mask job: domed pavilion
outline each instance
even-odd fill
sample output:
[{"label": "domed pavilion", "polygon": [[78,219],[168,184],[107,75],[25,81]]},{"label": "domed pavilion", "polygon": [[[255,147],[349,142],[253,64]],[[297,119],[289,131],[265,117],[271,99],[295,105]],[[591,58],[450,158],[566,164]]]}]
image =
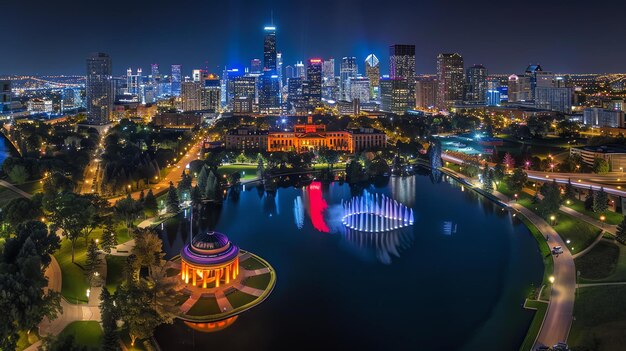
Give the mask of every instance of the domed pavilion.
[{"label": "domed pavilion", "polygon": [[185,245],[181,252],[181,278],[186,284],[190,283],[194,286],[200,286],[203,288],[208,288],[219,287],[222,283],[227,284],[236,278],[239,273],[239,248],[235,245],[231,243],[227,236],[221,233],[213,231],[195,235],[190,244]]}]

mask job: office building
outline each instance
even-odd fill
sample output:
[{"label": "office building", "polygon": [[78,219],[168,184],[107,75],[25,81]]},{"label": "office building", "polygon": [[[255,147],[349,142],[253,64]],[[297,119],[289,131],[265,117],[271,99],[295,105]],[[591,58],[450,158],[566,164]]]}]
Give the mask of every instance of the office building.
[{"label": "office building", "polygon": [[294,77],[292,78],[288,78],[287,83],[287,97],[288,109],[296,111],[303,110],[304,106],[303,83],[303,79],[299,77]]},{"label": "office building", "polygon": [[623,128],[624,126],[624,112],[617,110],[610,110],[599,108],[586,108],[583,113],[583,124],[593,127],[600,127]]},{"label": "office building", "polygon": [[289,80],[291,78],[295,78],[296,76],[294,67],[290,65],[289,65],[285,67],[285,75],[287,80]]},{"label": "office building", "polygon": [[207,78],[204,82],[201,95],[201,109],[212,112],[220,112],[221,108],[221,86],[219,77],[210,73]]},{"label": "office building", "polygon": [[31,113],[29,114],[46,113],[52,113],[53,111],[53,107],[52,100],[48,99],[37,98],[33,98],[28,101],[27,106],[27,110]]},{"label": "office building", "polygon": [[181,109],[183,112],[190,111],[197,111],[202,109],[201,105],[202,95],[202,86],[201,82],[190,81],[186,81],[181,83]]},{"label": "office building", "polygon": [[380,80],[380,86],[381,108],[383,111],[398,114],[403,114],[410,108],[409,103],[409,96],[410,92],[407,81],[403,79],[394,79],[384,78]]},{"label": "office building", "polygon": [[127,93],[130,94],[135,95],[139,95],[139,88],[142,83],[143,85],[142,69],[140,68],[137,69],[136,74],[133,74],[131,68],[127,68]]},{"label": "office building", "polygon": [[432,109],[436,104],[437,88],[438,90],[437,80],[433,78],[421,78],[416,81],[415,94],[415,107],[419,109]]},{"label": "office building", "polygon": [[322,60],[316,58],[308,60],[307,71],[307,78],[306,80],[307,84],[306,95],[308,107],[312,109],[321,106],[322,90]]},{"label": "office building", "polygon": [[171,88],[171,95],[174,96],[180,96],[181,92],[181,81],[182,83],[181,74],[181,65],[171,65],[171,74],[170,78]]},{"label": "office building", "polygon": [[252,58],[250,65],[250,73],[261,73],[263,69],[262,61],[259,59],[255,59],[257,58],[253,59]]},{"label": "office building", "polygon": [[324,60],[322,67],[323,86],[334,86],[335,84],[335,62],[334,58],[331,58],[327,60]]},{"label": "office building", "polygon": [[572,110],[573,93],[573,89],[568,87],[541,86],[537,85],[535,89],[535,108],[542,109],[551,111],[555,111],[567,114],[571,114]]},{"label": "office building", "polygon": [[465,102],[472,104],[484,105],[485,103],[487,88],[487,69],[482,65],[478,64],[468,68],[466,72]]},{"label": "office building", "polygon": [[259,112],[265,114],[280,114],[280,82],[278,76],[274,72],[266,71],[259,77],[260,81],[261,91],[259,95]]},{"label": "office building", "polygon": [[527,102],[532,100],[531,86],[531,77],[523,75],[519,76],[514,74],[508,77],[508,102],[514,103],[521,102]]},{"label": "office building", "polygon": [[306,70],[305,66],[302,61],[298,61],[295,65],[295,77],[299,77],[305,79],[306,79]]},{"label": "office building", "polygon": [[356,78],[358,74],[358,67],[357,62],[355,57],[343,57],[341,62],[340,69],[340,100],[349,100],[349,94],[350,88],[349,86],[350,78]]},{"label": "office building", "polygon": [[348,101],[357,101],[360,103],[367,103],[370,101],[371,89],[370,85],[371,83],[369,78],[365,77],[356,77],[354,78],[350,78],[349,86],[350,88],[349,97]]},{"label": "office building", "polygon": [[101,125],[109,123],[114,99],[114,94],[112,82],[112,62],[110,56],[104,53],[96,53],[89,57],[86,61],[87,72],[85,84],[86,96],[86,106],[87,122],[90,124]]},{"label": "office building", "polygon": [[9,80],[0,80],[0,113],[5,113],[9,111],[11,107],[12,96],[11,87],[11,81]]},{"label": "office building", "polygon": [[542,72],[543,70],[541,66],[537,64],[531,64],[526,68],[525,72],[525,76],[528,77],[529,81],[530,89],[530,95],[528,99],[530,101],[534,100],[534,97],[535,89],[537,85],[537,74],[538,72]]},{"label": "office building", "polygon": [[405,79],[410,83],[415,77],[415,45],[403,45],[398,44],[389,46],[389,59],[390,69],[389,74],[390,78],[395,80],[400,79]]},{"label": "office building", "polygon": [[[280,84],[280,91],[282,91],[283,83],[283,61],[282,54],[281,52],[277,52],[277,64],[276,73],[278,76]],[[282,104],[282,99],[281,102]]]},{"label": "office building", "polygon": [[277,72],[277,57],[276,34],[276,27],[272,26],[265,26],[264,29],[264,46],[263,67],[263,71]]},{"label": "office building", "polygon": [[378,92],[380,76],[380,63],[378,58],[373,54],[371,54],[366,57],[365,62],[365,74],[369,79],[371,88],[370,95],[371,98],[375,98],[378,96]]},{"label": "office building", "polygon": [[438,55],[437,62],[437,75],[438,87],[437,98],[438,100],[437,107],[441,109],[446,109],[450,107],[456,102],[462,101],[464,94],[464,62],[462,56],[457,53],[443,53]]}]

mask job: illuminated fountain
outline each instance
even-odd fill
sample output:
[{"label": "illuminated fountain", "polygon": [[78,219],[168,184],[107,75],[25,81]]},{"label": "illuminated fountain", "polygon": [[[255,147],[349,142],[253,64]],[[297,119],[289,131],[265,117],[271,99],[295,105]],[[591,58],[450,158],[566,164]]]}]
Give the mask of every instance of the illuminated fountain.
[{"label": "illuminated fountain", "polygon": [[350,200],[346,202],[342,202],[343,209],[343,213],[342,223],[349,229],[365,232],[385,232],[395,230],[413,225],[414,221],[414,217],[413,210],[398,202],[382,194],[372,194],[365,192],[362,196],[354,197]]}]

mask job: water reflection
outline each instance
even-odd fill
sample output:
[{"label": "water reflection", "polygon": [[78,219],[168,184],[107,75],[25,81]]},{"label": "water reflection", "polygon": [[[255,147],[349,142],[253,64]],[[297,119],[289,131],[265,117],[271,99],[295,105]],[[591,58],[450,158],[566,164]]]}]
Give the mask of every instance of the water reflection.
[{"label": "water reflection", "polygon": [[345,229],[344,238],[351,246],[357,249],[367,256],[374,257],[380,262],[387,265],[392,263],[392,255],[399,258],[401,251],[409,249],[413,241],[413,231],[411,227],[407,227],[384,232],[367,232],[359,231],[348,228]]},{"label": "water reflection", "polygon": [[209,333],[221,331],[227,328],[233,324],[237,320],[238,316],[236,315],[226,319],[218,321],[212,322],[204,322],[200,323],[198,322],[194,322],[184,321],[184,324],[196,331],[204,333]]},{"label": "water reflection", "polygon": [[326,200],[322,197],[322,186],[321,182],[312,182],[310,185],[306,186],[303,192],[304,203],[312,223],[315,229],[326,234],[330,231],[325,219],[324,213],[328,207]]}]

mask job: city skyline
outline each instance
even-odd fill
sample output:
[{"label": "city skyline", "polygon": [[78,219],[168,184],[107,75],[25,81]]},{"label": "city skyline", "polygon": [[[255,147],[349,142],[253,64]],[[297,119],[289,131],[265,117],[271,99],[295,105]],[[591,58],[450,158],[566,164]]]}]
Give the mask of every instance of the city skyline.
[{"label": "city skyline", "polygon": [[[225,66],[247,67],[251,59],[263,59],[263,27],[273,23],[277,29],[277,51],[282,52],[284,66],[315,57],[340,59],[345,56],[355,56],[359,62],[372,52],[381,59],[381,74],[388,74],[388,46],[395,44],[416,45],[416,73],[435,73],[436,56],[440,53],[457,52],[463,56],[467,65],[482,64],[492,73],[519,73],[530,63],[538,63],[556,72],[579,73],[626,72],[626,65],[620,61],[622,48],[616,47],[611,56],[596,54],[626,31],[618,22],[610,20],[625,4],[610,4],[601,1],[592,8],[583,7],[581,2],[570,2],[567,8],[556,2],[542,5],[542,16],[524,16],[524,25],[513,31],[510,27],[519,14],[501,6],[485,6],[480,8],[457,1],[448,1],[442,4],[396,2],[390,6],[355,1],[336,4],[325,0],[311,4],[278,0],[261,2],[240,1],[223,4],[199,4],[192,8],[184,1],[173,11],[157,1],[149,7],[133,4],[109,2],[110,7],[94,14],[88,5],[65,2],[29,4],[29,8],[15,2],[4,5],[9,27],[20,29],[20,35],[7,38],[6,47],[12,48],[15,54],[0,57],[0,74],[83,74],[83,59],[93,52],[107,52],[113,59],[113,74],[122,75],[128,67],[141,67],[148,73],[150,64],[158,63],[163,67],[181,63],[185,76],[194,68],[205,68],[218,74]],[[603,12],[603,26],[572,26],[569,19],[581,16],[592,18],[596,12]],[[197,22],[188,16],[195,12],[211,14],[206,21]],[[59,50],[59,38],[65,38],[63,50]],[[316,15],[323,16],[324,21],[314,21]],[[24,25],[25,13],[29,16],[28,25]],[[489,20],[475,21],[476,17]],[[41,60],[43,52],[47,60]]]}]

